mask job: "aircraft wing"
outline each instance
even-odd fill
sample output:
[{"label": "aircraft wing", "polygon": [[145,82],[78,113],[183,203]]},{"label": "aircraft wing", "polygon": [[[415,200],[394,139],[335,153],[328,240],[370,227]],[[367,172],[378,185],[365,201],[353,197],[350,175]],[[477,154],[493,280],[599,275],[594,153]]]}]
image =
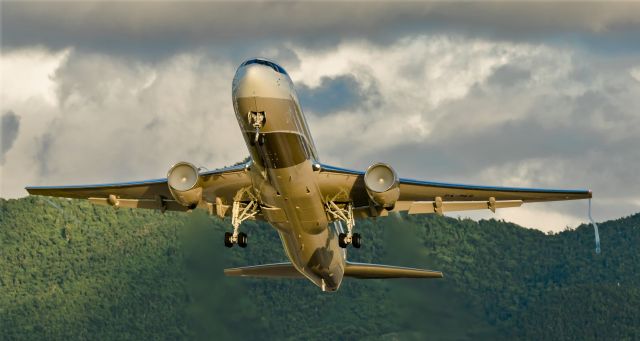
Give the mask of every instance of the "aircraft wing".
[{"label": "aircraft wing", "polygon": [[[399,178],[400,196],[392,211],[406,211],[410,214],[431,213],[442,214],[446,212],[486,209],[494,211],[499,208],[520,207],[523,203],[568,200],[587,199],[592,197],[592,192],[587,190],[546,189],[484,186],[422,181]],[[386,215],[387,211],[375,207],[371,202],[367,193],[364,181],[364,172],[351,170],[325,165],[320,165],[318,176],[321,191],[326,201],[343,202],[354,202],[354,213],[356,217],[366,217]]]},{"label": "aircraft wing", "polygon": [[[39,195],[69,198],[86,199],[96,204],[135,208],[142,208],[178,211],[185,211],[189,209],[175,201],[169,190],[166,178],[131,182],[85,185],[57,186],[34,186],[26,187],[27,192],[32,195]],[[211,171],[201,172],[199,176],[203,186],[203,199],[197,207],[204,208],[223,217],[227,210],[228,206],[221,203],[231,203],[238,192],[247,187],[251,186],[251,178],[245,171],[245,164]]]}]

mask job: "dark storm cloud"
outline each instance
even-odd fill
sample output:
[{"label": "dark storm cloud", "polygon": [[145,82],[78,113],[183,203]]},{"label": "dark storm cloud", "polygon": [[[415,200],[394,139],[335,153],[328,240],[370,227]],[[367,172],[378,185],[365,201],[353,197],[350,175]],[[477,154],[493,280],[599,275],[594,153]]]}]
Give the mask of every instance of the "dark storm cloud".
[{"label": "dark storm cloud", "polygon": [[37,139],[35,151],[36,155],[37,167],[37,174],[44,177],[48,176],[52,171],[50,166],[51,156],[51,151],[54,140],[52,133],[47,132]]},{"label": "dark storm cloud", "polygon": [[[20,114],[20,138],[16,139],[3,167],[3,195],[22,197],[24,184],[75,184],[131,180],[159,177],[169,165],[182,159],[213,168],[233,163],[247,153],[238,133],[230,97],[230,82],[241,59],[258,55],[276,60],[291,73],[324,162],[350,168],[364,169],[375,160],[391,163],[403,177],[441,181],[512,186],[593,188],[601,217],[611,218],[637,211],[640,188],[635,178],[640,160],[639,141],[640,71],[640,4],[630,3],[453,3],[202,3],[132,2],[104,3],[24,3],[2,2],[2,61],[12,73],[12,87],[5,87],[7,107]],[[565,209],[555,203],[539,211],[568,212],[575,217],[584,216],[584,202]],[[31,77],[20,77],[30,70],[38,70]]]},{"label": "dark storm cloud", "polygon": [[302,84],[297,89],[301,105],[312,113],[320,115],[325,115],[329,113],[365,105],[365,101],[376,101],[378,92],[374,85],[367,87],[359,82],[353,75],[342,75],[335,77],[322,77],[319,86],[313,88]]},{"label": "dark storm cloud", "polygon": [[8,111],[2,115],[0,126],[0,165],[5,163],[5,154],[10,150],[14,143],[16,138],[17,138],[20,126],[20,117],[16,115],[13,111]]},{"label": "dark storm cloud", "polygon": [[[235,55],[246,55],[246,49],[255,50],[256,46],[267,47],[284,40],[307,46],[326,46],[345,39],[358,38],[384,43],[394,40],[399,35],[420,32],[455,32],[466,35],[515,40],[532,39],[564,43],[570,38],[587,44],[608,46],[608,50],[639,49],[640,42],[640,3],[611,3],[575,2],[558,4],[546,3],[362,3],[358,2],[304,3],[279,2],[275,3],[225,3],[105,2],[90,3],[82,2],[4,2],[2,14],[3,47],[8,48],[32,45],[43,45],[53,49],[72,47],[124,54],[137,54],[154,58],[192,47],[208,48],[219,53]],[[225,44],[226,49],[218,49],[218,44]]]},{"label": "dark storm cloud", "polygon": [[[434,112],[443,119],[435,122],[434,134],[422,144],[408,142],[383,153],[391,164],[401,165],[399,172],[418,179],[423,173],[428,179],[469,183],[485,176],[481,181],[488,184],[564,188],[592,188],[596,194],[599,209],[612,216],[623,215],[638,209],[633,202],[640,190],[637,180],[637,166],[640,162],[640,134],[640,118],[637,114],[639,84],[623,73],[591,68],[586,76],[581,68],[574,72],[568,72],[562,82],[546,84],[542,89],[536,86],[531,72],[523,66],[506,64],[495,69],[486,81],[475,85],[465,97],[445,103]],[[583,203],[571,203],[564,210],[576,216],[583,216],[585,207]],[[588,90],[572,95],[571,86],[577,89],[588,85]],[[526,179],[528,183],[507,183],[511,178]],[[412,162],[406,162],[407,155],[411,155]],[[372,157],[381,152],[372,150]],[[485,122],[481,126],[470,122]]]}]

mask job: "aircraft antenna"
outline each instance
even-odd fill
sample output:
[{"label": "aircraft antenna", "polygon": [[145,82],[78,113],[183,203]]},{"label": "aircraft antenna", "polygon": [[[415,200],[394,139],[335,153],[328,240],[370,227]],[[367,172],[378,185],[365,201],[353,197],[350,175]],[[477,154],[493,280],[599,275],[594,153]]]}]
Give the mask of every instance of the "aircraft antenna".
[{"label": "aircraft antenna", "polygon": [[595,250],[596,254],[600,254],[601,250],[600,245],[600,241],[597,223],[593,220],[591,213],[591,198],[589,198],[588,207],[588,216],[590,221],[594,228],[595,240]]}]

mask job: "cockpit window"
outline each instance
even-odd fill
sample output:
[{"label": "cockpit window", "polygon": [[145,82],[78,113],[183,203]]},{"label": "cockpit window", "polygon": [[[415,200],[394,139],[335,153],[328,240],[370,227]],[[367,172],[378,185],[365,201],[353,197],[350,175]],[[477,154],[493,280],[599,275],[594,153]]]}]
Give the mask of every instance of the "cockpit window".
[{"label": "cockpit window", "polygon": [[287,72],[282,67],[275,63],[266,60],[260,59],[253,59],[245,62],[240,66],[244,66],[252,64],[258,64],[267,66],[271,68],[275,71],[277,72],[288,76]]}]

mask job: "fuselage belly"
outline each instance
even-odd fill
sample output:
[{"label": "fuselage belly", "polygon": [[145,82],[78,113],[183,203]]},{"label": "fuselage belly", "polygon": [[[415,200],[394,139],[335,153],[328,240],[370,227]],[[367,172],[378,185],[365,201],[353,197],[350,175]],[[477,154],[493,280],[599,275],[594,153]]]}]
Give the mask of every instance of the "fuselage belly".
[{"label": "fuselage belly", "polygon": [[325,291],[336,291],[340,285],[344,274],[346,251],[338,245],[337,232],[330,228],[322,196],[317,183],[313,165],[318,161],[315,147],[294,90],[292,81],[283,69],[276,64],[265,60],[251,60],[240,65],[233,82],[233,101],[236,116],[252,159],[251,173],[255,195],[264,207],[283,210],[285,217],[271,221],[267,215],[263,215],[278,231],[286,253],[297,270]]}]

